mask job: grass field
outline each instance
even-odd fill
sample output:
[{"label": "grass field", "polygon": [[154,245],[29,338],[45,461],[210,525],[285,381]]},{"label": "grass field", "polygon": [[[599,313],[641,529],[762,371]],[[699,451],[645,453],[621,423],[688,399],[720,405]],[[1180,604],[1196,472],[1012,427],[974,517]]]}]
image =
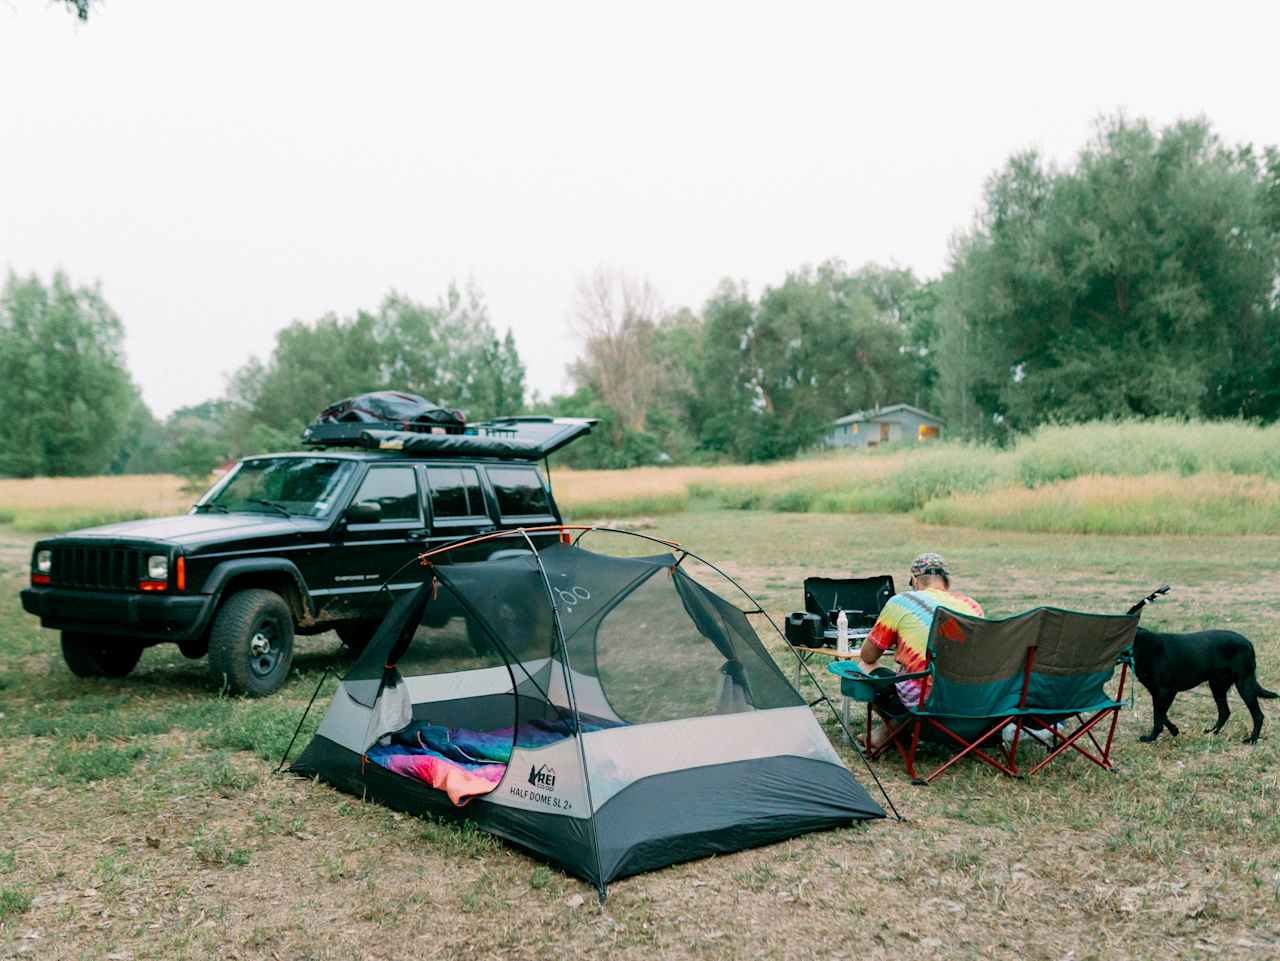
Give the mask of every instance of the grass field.
[{"label": "grass field", "polygon": [[[1247,423],[1155,420],[1045,427],[1004,448],[948,442],[864,452],[826,452],[770,464],[638,468],[610,471],[551,470],[556,499],[569,519],[589,519],[664,515],[715,508],[796,513],[907,513],[931,524],[1004,530],[1120,534],[1280,534],[1280,425],[1262,427]],[[196,498],[176,476],[0,480],[0,521],[25,532],[61,531],[135,517],[184,512]]]},{"label": "grass field", "polygon": [[[347,665],[330,634],[302,641],[296,674],[279,697],[251,703],[220,698],[202,662],[189,662],[170,647],[149,650],[135,674],[124,681],[88,682],[71,677],[56,654],[56,637],[35,627],[16,605],[32,538],[8,526],[0,531],[0,957],[151,959],[550,958],[861,959],[1266,958],[1280,956],[1280,713],[1270,701],[1261,744],[1245,747],[1247,714],[1232,694],[1233,718],[1218,738],[1199,733],[1215,714],[1205,691],[1179,697],[1171,714],[1184,733],[1149,746],[1135,742],[1151,721],[1146,693],[1122,716],[1116,776],[1074,758],[1027,782],[1008,781],[982,767],[964,766],[928,788],[912,788],[896,762],[876,766],[907,821],[815,835],[617,882],[603,908],[587,887],[481,834],[406,817],[314,783],[270,773],[322,671]],[[1175,585],[1169,601],[1149,611],[1144,621],[1171,629],[1229,626],[1255,639],[1263,683],[1280,687],[1280,536],[1079,536],[930,526],[903,514],[821,514],[699,510],[662,517],[658,530],[725,564],[778,616],[798,606],[805,575],[891,572],[900,582],[909,559],[924,548],[942,551],[955,568],[957,585],[1000,614],[1042,603],[1118,611],[1161,581]],[[860,781],[875,790],[856,759],[841,747]],[[789,655],[775,637],[769,644],[782,664]]]}]

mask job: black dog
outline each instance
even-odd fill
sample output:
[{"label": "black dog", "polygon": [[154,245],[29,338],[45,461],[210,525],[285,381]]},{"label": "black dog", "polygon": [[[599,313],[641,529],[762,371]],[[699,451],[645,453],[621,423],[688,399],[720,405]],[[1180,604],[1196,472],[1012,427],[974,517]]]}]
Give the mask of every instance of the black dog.
[{"label": "black dog", "polygon": [[1259,698],[1273,699],[1280,696],[1259,686],[1256,676],[1256,659],[1252,643],[1240,634],[1222,629],[1183,634],[1157,633],[1138,627],[1133,646],[1135,676],[1153,698],[1154,725],[1151,734],[1139,737],[1142,742],[1154,742],[1164,727],[1175,737],[1179,730],[1166,715],[1177,693],[1208,682],[1218,710],[1217,723],[1205,732],[1218,734],[1230,716],[1226,695],[1233,683],[1253,718],[1253,731],[1244,743],[1257,743],[1264,718],[1258,703]]}]

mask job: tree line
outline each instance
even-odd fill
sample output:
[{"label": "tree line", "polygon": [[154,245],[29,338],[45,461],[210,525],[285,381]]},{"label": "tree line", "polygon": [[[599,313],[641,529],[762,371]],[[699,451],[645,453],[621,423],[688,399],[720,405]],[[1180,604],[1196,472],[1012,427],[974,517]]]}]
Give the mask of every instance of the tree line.
[{"label": "tree line", "polygon": [[1280,408],[1280,151],[1224,144],[1205,120],[1181,121],[1162,130],[1120,117],[1104,120],[1071,164],[1059,169],[1034,153],[1017,154],[988,179],[975,223],[954,236],[948,264],[940,277],[922,280],[906,269],[870,264],[854,269],[838,261],[797,268],[755,295],[742,283],[725,280],[699,308],[666,305],[649,281],[600,267],[578,285],[572,319],[580,353],[569,369],[572,391],[548,398],[528,395],[524,365],[509,330],[499,337],[479,289],[451,287],[431,305],[392,292],[373,310],[294,323],[278,332],[270,357],[250,360],[230,377],[225,395],[157,421],[142,402],[123,362],[121,323],[95,288],[76,287],[66,278],[9,277],[0,296],[0,398],[8,415],[0,424],[0,472],[17,476],[174,470],[196,476],[226,457],[297,446],[300,429],[325,405],[343,396],[384,387],[410,390],[478,419],[521,410],[602,420],[594,438],[566,449],[563,459],[577,466],[623,467],[654,463],[781,458],[815,445],[835,417],[878,405],[908,402],[944,416],[949,435],[1001,440],[1044,423],[1149,416],[1276,418]]}]

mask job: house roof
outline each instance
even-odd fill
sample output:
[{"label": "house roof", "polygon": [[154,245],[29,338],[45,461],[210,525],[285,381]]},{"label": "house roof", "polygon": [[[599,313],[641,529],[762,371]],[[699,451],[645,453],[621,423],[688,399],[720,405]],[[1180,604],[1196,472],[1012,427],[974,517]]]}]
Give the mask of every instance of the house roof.
[{"label": "house roof", "polygon": [[940,424],[946,423],[943,419],[931,413],[908,404],[895,404],[871,410],[858,411],[835,420],[831,426],[840,426],[857,422],[877,421],[892,413],[904,412],[913,414],[920,418]]}]

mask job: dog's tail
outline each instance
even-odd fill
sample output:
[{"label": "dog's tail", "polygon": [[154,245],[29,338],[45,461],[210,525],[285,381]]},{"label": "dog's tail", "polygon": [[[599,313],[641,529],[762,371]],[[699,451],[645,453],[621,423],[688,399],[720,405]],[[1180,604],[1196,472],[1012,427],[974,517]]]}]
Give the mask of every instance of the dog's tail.
[{"label": "dog's tail", "polygon": [[1165,584],[1158,588],[1131,607],[1126,613],[1130,615],[1138,614],[1146,605],[1155,603],[1159,597],[1168,593],[1170,589],[1169,585]]},{"label": "dog's tail", "polygon": [[[1250,664],[1250,668],[1237,684],[1237,688],[1242,696],[1247,699],[1250,693],[1256,698],[1267,699],[1280,699],[1280,695],[1261,686],[1257,679],[1256,672]],[[1252,661],[1252,651],[1249,651],[1249,660]]]}]

